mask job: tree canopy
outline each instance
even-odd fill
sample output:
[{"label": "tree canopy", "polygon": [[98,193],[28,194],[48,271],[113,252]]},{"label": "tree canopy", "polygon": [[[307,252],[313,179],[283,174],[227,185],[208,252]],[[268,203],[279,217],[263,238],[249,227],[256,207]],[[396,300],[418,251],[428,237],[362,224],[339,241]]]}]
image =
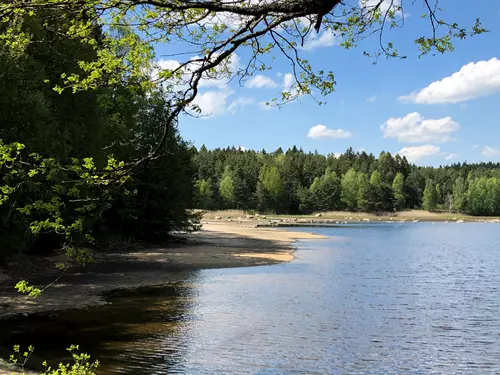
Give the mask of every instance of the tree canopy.
[{"label": "tree canopy", "polygon": [[[456,164],[440,168],[414,166],[403,157],[383,151],[378,158],[365,152],[354,152],[351,148],[341,155],[312,153],[293,147],[285,151],[279,149],[274,152],[243,151],[235,148],[209,150],[203,146],[194,152],[194,175],[199,196],[203,198],[198,203],[199,208],[219,209],[228,207],[226,190],[231,190],[231,206],[242,209],[291,214],[306,214],[316,211],[345,210],[350,211],[391,212],[395,210],[418,209],[422,208],[433,211],[459,212],[477,215],[500,215],[500,164],[487,163],[477,164]],[[230,185],[227,176],[231,176]]]},{"label": "tree canopy", "polygon": [[[403,28],[407,9],[418,10],[421,22],[427,24],[426,33],[413,35],[420,54],[452,52],[454,41],[486,32],[479,19],[469,25],[462,25],[447,19],[437,0],[354,0],[350,1],[332,0],[191,0],[187,1],[167,0],[12,0],[0,2],[0,15],[3,25],[0,37],[13,55],[29,47],[33,35],[22,27],[24,20],[42,15],[46,18],[59,18],[71,15],[71,27],[57,30],[68,39],[75,39],[98,51],[94,57],[79,59],[80,72],[67,71],[49,79],[57,92],[87,90],[127,79],[128,84],[147,89],[161,84],[165,93],[165,102],[171,108],[163,134],[142,160],[154,157],[159,153],[168,133],[167,127],[183,112],[195,115],[201,111],[194,101],[205,81],[245,80],[257,72],[271,69],[274,57],[287,59],[293,70],[293,82],[272,100],[268,105],[280,105],[309,94],[321,104],[323,98],[334,91],[335,81],[333,69],[316,68],[303,56],[303,46],[313,33],[322,32],[331,33],[340,39],[342,48],[352,49],[370,37],[376,42],[362,53],[376,59],[380,57],[405,58],[391,39],[398,28]],[[168,46],[168,64],[158,64],[155,49],[159,45]],[[235,70],[231,63],[237,53],[244,57],[244,63]],[[46,22],[41,28],[50,28],[51,22]],[[145,74],[154,79],[144,79]]]},{"label": "tree canopy", "polygon": [[[0,259],[13,252],[24,251],[47,251],[64,247],[73,253],[72,245],[82,246],[97,245],[96,241],[112,236],[151,240],[167,238],[168,232],[174,229],[189,229],[196,225],[195,217],[187,210],[193,206],[192,199],[193,192],[190,145],[178,137],[176,120],[164,126],[170,115],[170,109],[165,104],[162,87],[144,89],[128,83],[139,81],[124,74],[120,80],[110,81],[91,90],[55,91],[49,82],[69,74],[82,73],[82,61],[95,61],[107,47],[103,32],[95,25],[90,25],[97,45],[90,45],[77,38],[68,38],[66,34],[72,29],[74,19],[71,13],[55,11],[61,18],[43,17],[37,14],[20,18],[18,28],[21,34],[29,36],[29,42],[24,48],[14,49],[7,43],[0,44],[0,174]],[[164,134],[166,128],[168,132],[160,152],[155,159],[134,169],[133,175],[129,174],[124,161],[147,156],[153,143]]]}]

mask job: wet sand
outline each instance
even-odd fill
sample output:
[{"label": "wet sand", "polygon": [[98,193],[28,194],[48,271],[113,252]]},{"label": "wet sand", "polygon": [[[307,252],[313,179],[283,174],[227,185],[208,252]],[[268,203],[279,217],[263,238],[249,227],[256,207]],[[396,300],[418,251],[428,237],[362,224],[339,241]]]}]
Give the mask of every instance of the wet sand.
[{"label": "wet sand", "polygon": [[0,319],[5,319],[19,314],[52,313],[65,309],[84,308],[106,304],[105,294],[115,290],[164,285],[186,279],[191,272],[201,269],[257,266],[274,264],[293,260],[295,250],[293,243],[300,239],[318,239],[323,237],[308,233],[302,233],[264,228],[256,228],[254,222],[223,222],[209,221],[204,223],[202,232],[186,235],[179,235],[186,239],[185,244],[165,247],[147,247],[122,253],[93,253],[95,263],[86,267],[71,270],[35,300],[15,293],[14,286],[19,279],[27,279],[30,283],[43,287],[58,277],[55,265],[62,257],[41,257],[30,259],[30,269],[10,267],[8,271],[0,271]]}]

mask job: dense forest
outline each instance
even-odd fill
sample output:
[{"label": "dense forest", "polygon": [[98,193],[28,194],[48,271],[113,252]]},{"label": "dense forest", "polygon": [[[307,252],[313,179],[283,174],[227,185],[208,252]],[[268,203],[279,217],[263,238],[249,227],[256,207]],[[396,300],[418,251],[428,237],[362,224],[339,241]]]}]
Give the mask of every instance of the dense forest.
[{"label": "dense forest", "polygon": [[[339,157],[305,153],[297,149],[268,153],[230,149],[209,151],[203,147],[198,151],[181,138],[177,130],[178,114],[198,112],[194,101],[200,80],[215,80],[237,74],[250,75],[258,69],[228,73],[224,67],[243,40],[219,56],[217,47],[214,62],[208,54],[185,72],[157,67],[154,46],[159,40],[140,33],[121,19],[128,14],[120,3],[104,6],[124,10],[110,18],[98,12],[98,2],[0,2],[4,22],[0,26],[0,241],[0,260],[11,253],[41,251],[64,248],[71,254],[82,244],[100,247],[111,237],[144,239],[150,242],[167,239],[172,230],[197,230],[200,216],[189,209],[241,208],[282,213],[305,213],[328,210],[389,211],[420,207],[430,210],[452,210],[474,214],[490,215],[500,213],[500,195],[496,165],[457,165],[447,168],[418,168],[397,155],[383,153],[378,157],[349,150]],[[286,103],[316,87],[324,96],[333,91],[333,73],[314,73],[308,67],[301,83],[281,95]],[[169,36],[184,27],[176,22],[164,31],[164,43],[170,42]],[[152,12],[144,12],[143,29],[158,21]],[[306,2],[311,8],[301,8],[304,14],[315,14],[314,4]],[[223,31],[213,28],[212,43]],[[246,41],[257,36],[251,27]],[[473,35],[484,32],[476,23]],[[183,10],[179,9],[183,22],[189,23]],[[191,34],[194,44],[201,44]]]},{"label": "dense forest", "polygon": [[[49,250],[59,248],[71,249],[74,244],[85,243],[98,246],[111,236],[145,238],[149,241],[166,238],[172,229],[196,229],[196,218],[187,209],[192,207],[193,191],[191,161],[193,156],[191,146],[180,138],[175,122],[165,125],[168,112],[161,89],[143,89],[142,82],[151,80],[148,75],[134,76],[123,73],[120,80],[110,79],[107,84],[87,90],[57,90],[62,78],[74,74],[84,75],[82,62],[92,61],[97,55],[108,51],[113,41],[103,35],[97,26],[92,30],[99,42],[97,46],[84,43],[80,40],[67,38],[65,32],[72,27],[72,13],[61,13],[61,18],[25,17],[20,29],[30,38],[24,47],[14,49],[7,42],[0,45],[0,259],[14,252]],[[165,129],[168,129],[167,140],[157,158],[137,166],[129,173],[132,163],[148,153]],[[104,71],[102,79],[107,79]]]},{"label": "dense forest", "polygon": [[500,164],[487,163],[475,164],[457,164],[437,168],[417,166],[409,163],[405,157],[382,152],[378,158],[365,152],[354,152],[351,148],[341,155],[308,153],[294,147],[286,151],[279,149],[272,153],[249,151],[233,148],[210,150],[203,146],[194,156],[197,202],[198,208],[209,209],[235,208],[289,214],[306,214],[315,211],[343,210],[375,212],[414,209],[467,213],[473,215],[500,215]]}]

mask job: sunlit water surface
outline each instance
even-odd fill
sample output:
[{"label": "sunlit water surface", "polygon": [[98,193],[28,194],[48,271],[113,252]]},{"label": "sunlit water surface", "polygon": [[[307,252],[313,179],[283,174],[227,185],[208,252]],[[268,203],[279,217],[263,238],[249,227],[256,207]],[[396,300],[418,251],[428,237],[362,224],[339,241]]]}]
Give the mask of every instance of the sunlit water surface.
[{"label": "sunlit water surface", "polygon": [[326,240],[299,243],[296,262],[263,267],[200,271],[192,274],[186,283],[172,287],[112,296],[110,305],[103,308],[69,312],[56,317],[12,321],[0,325],[1,350],[4,357],[12,343],[33,343],[38,349],[34,361],[44,358],[63,359],[64,347],[77,342],[84,350],[98,357],[102,363],[100,374],[267,374],[500,374],[500,224],[417,223],[356,225],[334,228],[318,228],[309,230],[333,237]]}]

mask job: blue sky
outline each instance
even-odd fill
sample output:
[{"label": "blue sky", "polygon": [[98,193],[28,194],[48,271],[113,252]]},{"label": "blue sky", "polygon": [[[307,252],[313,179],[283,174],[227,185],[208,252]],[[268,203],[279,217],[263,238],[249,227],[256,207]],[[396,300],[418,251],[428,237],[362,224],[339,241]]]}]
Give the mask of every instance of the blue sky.
[{"label": "blue sky", "polygon": [[[307,151],[317,151],[321,153],[339,153],[352,146],[356,150],[365,150],[377,155],[383,150],[406,155],[410,160],[422,165],[437,165],[466,160],[472,162],[485,160],[500,161],[500,0],[483,0],[475,2],[478,8],[472,8],[470,0],[440,0],[444,18],[469,26],[478,16],[491,32],[474,38],[455,42],[455,52],[418,58],[418,51],[412,40],[424,33],[427,23],[418,16],[423,10],[405,0],[405,27],[387,35],[387,41],[393,41],[401,52],[408,55],[407,60],[381,59],[376,66],[362,54],[363,49],[374,50],[377,46],[377,39],[369,39],[358,49],[347,51],[338,46],[334,38],[322,31],[303,54],[316,67],[334,71],[337,83],[336,92],[326,98],[327,104],[320,107],[309,96],[278,109],[267,109],[262,103],[280,94],[291,70],[288,61],[278,56],[272,70],[248,82],[243,88],[235,82],[209,85],[203,88],[197,102],[208,116],[201,118],[182,116],[179,120],[179,128],[183,137],[198,146],[204,144],[211,148],[231,146],[242,146],[246,148],[273,150],[279,147],[286,148],[296,145]],[[243,52],[232,62],[236,65],[245,63],[245,53]]]}]

